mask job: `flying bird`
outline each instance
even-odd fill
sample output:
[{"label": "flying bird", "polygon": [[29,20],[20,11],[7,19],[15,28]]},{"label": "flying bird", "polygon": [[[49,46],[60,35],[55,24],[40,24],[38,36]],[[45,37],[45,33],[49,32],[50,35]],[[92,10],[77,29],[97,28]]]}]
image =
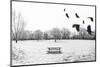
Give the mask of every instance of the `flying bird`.
[{"label": "flying bird", "polygon": [[83,25],[85,23],[83,19]]},{"label": "flying bird", "polygon": [[75,14],[76,18],[80,18],[78,14],[76,12]]},{"label": "flying bird", "polygon": [[68,12],[67,14],[66,12],[66,17],[69,18]]},{"label": "flying bird", "polygon": [[93,22],[94,21],[93,18],[94,17],[87,17]]},{"label": "flying bird", "polygon": [[92,35],[91,34],[92,30],[91,32],[91,27],[92,26],[88,25],[87,30],[88,34]]},{"label": "flying bird", "polygon": [[78,24],[73,24],[73,29],[75,27],[78,32],[80,31],[80,25]]},{"label": "flying bird", "polygon": [[64,10],[65,12],[65,9]]}]

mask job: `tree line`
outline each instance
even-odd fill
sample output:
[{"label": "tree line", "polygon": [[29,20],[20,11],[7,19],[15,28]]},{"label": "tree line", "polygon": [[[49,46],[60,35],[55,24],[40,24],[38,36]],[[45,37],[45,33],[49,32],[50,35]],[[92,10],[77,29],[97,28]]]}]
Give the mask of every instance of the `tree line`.
[{"label": "tree line", "polygon": [[17,32],[17,36],[16,37],[16,33],[13,32],[13,37],[12,35],[13,38],[11,39],[16,40],[52,40],[53,39],[56,43],[56,40],[60,40],[69,39],[85,39],[94,40],[95,38],[95,33],[93,30],[92,35],[89,35],[87,31],[85,30],[87,29],[82,28],[78,34],[71,34],[71,33],[68,29],[64,28],[61,30],[58,28],[53,28],[52,30],[45,32],[40,31],[42,30],[37,30],[33,32],[32,31],[28,31],[24,30],[24,31]]}]

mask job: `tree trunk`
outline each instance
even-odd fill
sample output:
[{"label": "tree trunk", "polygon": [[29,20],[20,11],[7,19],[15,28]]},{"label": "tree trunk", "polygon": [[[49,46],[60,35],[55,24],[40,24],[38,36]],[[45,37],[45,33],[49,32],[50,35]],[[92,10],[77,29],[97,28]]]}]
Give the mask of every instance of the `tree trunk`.
[{"label": "tree trunk", "polygon": [[16,35],[16,44],[18,42],[17,37],[17,32]]},{"label": "tree trunk", "polygon": [[56,43],[56,38],[55,41]]},{"label": "tree trunk", "polygon": [[16,42],[17,44],[17,40],[16,38]]}]

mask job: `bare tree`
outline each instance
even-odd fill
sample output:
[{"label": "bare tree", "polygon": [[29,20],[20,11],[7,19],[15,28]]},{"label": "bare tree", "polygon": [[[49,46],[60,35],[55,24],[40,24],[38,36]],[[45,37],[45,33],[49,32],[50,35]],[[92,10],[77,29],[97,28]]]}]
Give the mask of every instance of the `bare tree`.
[{"label": "bare tree", "polygon": [[85,39],[87,37],[88,39],[89,36],[87,30],[84,28],[80,28],[79,35],[80,38]]},{"label": "bare tree", "polygon": [[44,39],[46,39],[47,41],[48,37],[48,33],[46,32],[44,32],[44,37],[43,35]]},{"label": "bare tree", "polygon": [[35,39],[39,40],[42,39],[43,33],[41,30],[37,30],[34,32],[35,38]]},{"label": "bare tree", "polygon": [[58,39],[61,39],[61,30],[60,32],[59,28],[53,28],[51,32],[51,34],[54,38],[56,43],[57,38]]},{"label": "bare tree", "polygon": [[70,32],[68,29],[64,28],[63,28],[61,32],[62,34],[62,39],[64,39],[69,38]]},{"label": "bare tree", "polygon": [[15,39],[17,44],[18,38],[20,36],[19,32],[20,34],[23,30],[24,31],[25,26],[25,22],[22,17],[20,12],[19,14],[18,12],[18,15],[15,11],[15,9],[12,14],[12,30],[14,34],[15,32]]}]

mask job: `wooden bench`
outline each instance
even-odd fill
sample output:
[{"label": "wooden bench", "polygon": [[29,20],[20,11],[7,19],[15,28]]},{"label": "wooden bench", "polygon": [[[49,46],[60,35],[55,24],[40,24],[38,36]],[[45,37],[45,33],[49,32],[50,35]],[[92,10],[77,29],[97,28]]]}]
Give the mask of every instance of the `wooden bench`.
[{"label": "wooden bench", "polygon": [[61,51],[61,47],[48,47],[47,54],[61,54],[62,52]]}]

